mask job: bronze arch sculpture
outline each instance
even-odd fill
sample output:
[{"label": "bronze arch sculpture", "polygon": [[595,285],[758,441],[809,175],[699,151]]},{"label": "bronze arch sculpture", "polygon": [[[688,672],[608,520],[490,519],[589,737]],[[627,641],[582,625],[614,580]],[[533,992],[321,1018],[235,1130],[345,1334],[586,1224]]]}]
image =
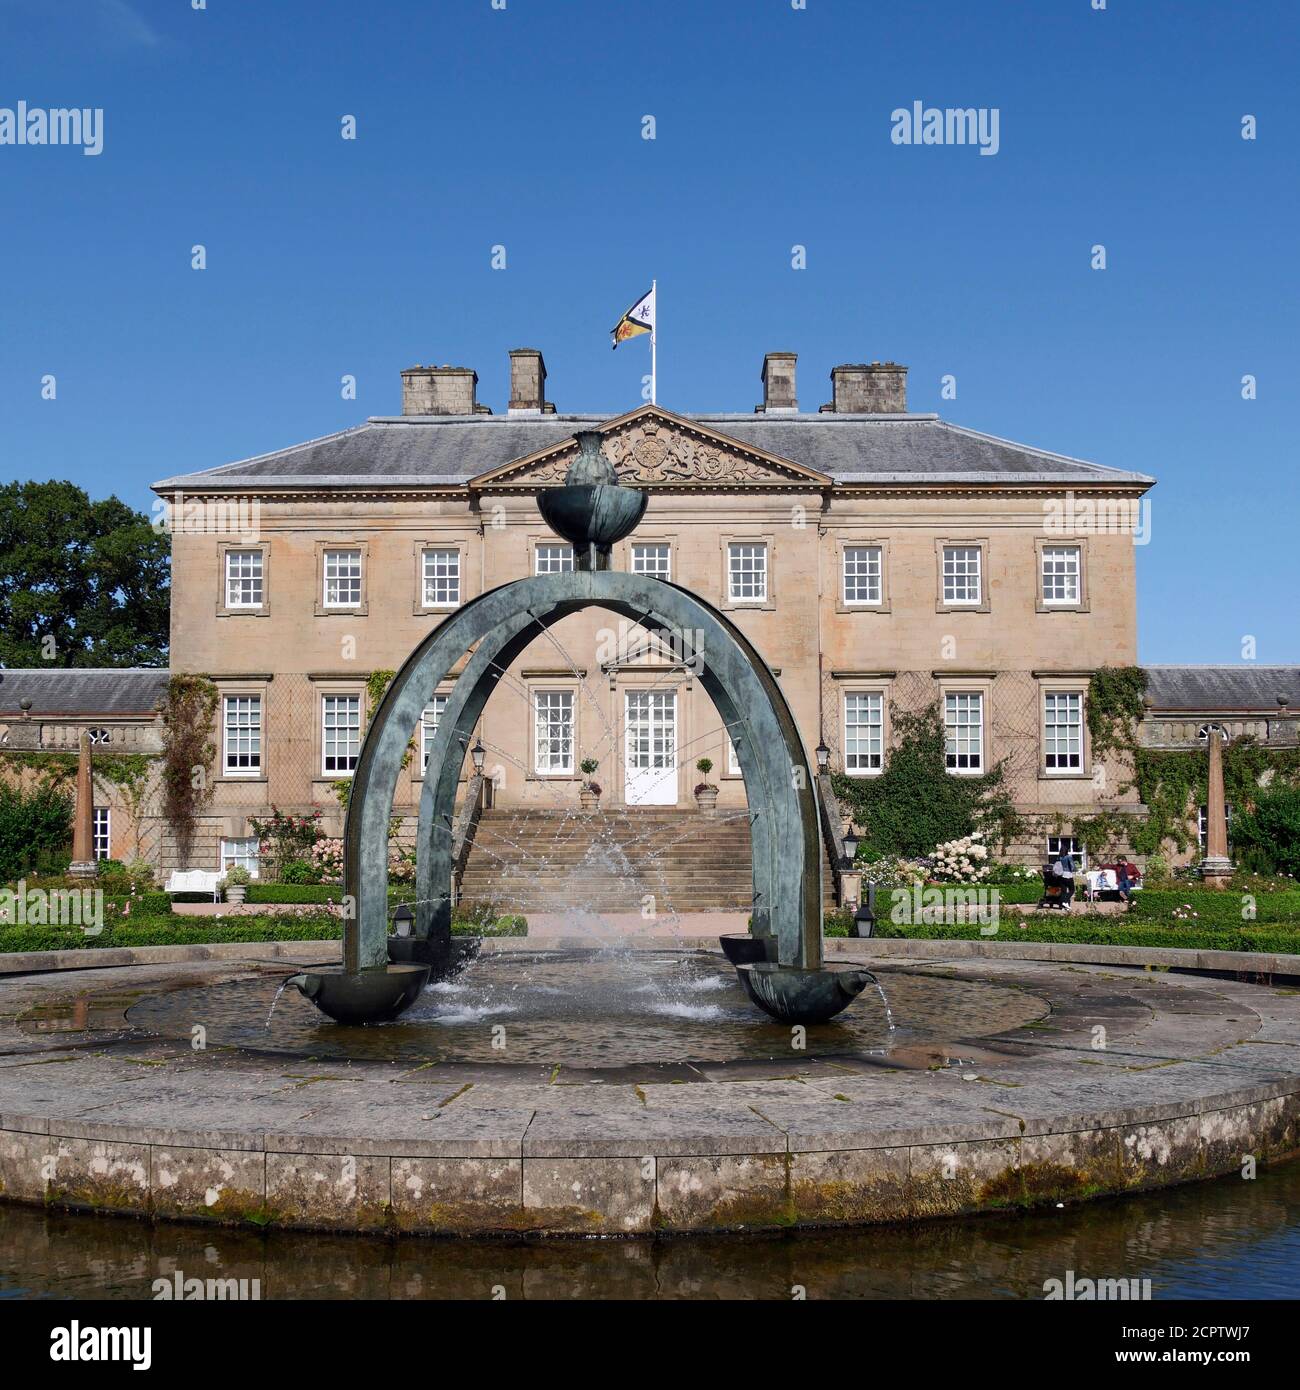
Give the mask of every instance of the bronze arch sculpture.
[{"label": "bronze arch sculpture", "polygon": [[737,968],[752,999],[774,1016],[794,1022],[819,1022],[844,1008],[871,977],[856,967],[822,965],[822,849],[815,783],[792,713],[773,675],[753,646],[727,617],[686,589],[657,578],[609,570],[609,545],[634,527],[645,507],[644,493],[614,484],[612,467],[599,455],[599,436],[579,436],[582,451],[565,487],[542,494],[547,521],[579,547],[578,570],[514,581],[468,601],[423,640],[397,672],[370,723],[353,777],[345,827],[343,972],[295,976],[295,983],[326,1012],[347,1022],[394,1016],[417,997],[429,968],[390,964],[387,926],[388,828],[396,786],[413,732],[432,694],[471,648],[472,655],[456,679],[430,750],[421,795],[417,849],[417,939],[449,942],[452,886],[451,832],[456,789],[469,740],[497,681],[528,644],[567,614],[597,606],[653,629],[690,635],[691,666],[731,733],[748,795],[753,853],[753,936],[765,943],[764,960]]}]

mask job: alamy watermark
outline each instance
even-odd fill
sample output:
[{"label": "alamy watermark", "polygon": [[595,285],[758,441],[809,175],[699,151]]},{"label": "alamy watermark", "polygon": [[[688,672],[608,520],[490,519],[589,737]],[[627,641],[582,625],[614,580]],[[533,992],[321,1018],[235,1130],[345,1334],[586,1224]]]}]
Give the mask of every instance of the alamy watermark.
[{"label": "alamy watermark", "polygon": [[171,501],[161,497],[152,504],[152,527],[159,534],[198,534],[231,536],[246,544],[260,541],[261,499],[237,496],[227,497],[188,497],[179,490]]},{"label": "alamy watermark", "polygon": [[15,107],[0,107],[0,145],[40,146],[55,145],[80,145],[85,156],[97,156],[102,152],[104,140],[104,113],[102,108],[51,108],[29,107],[27,101],[19,101]]},{"label": "alamy watermark", "polygon": [[1131,535],[1133,546],[1150,543],[1152,531],[1150,501],[1147,497],[1079,497],[1069,489],[1063,497],[1044,500],[1044,534],[1053,537],[1069,537],[1095,535]]},{"label": "alamy watermark", "polygon": [[891,114],[891,142],[898,145],[978,145],[981,156],[997,155],[1000,147],[1000,108],[942,108],[926,107],[918,100],[909,108],[897,108]]},{"label": "alamy watermark", "polygon": [[76,926],[87,936],[99,935],[104,930],[104,894],[102,889],[81,889],[69,888],[51,889],[27,888],[25,880],[19,880],[15,886],[0,888],[0,926]]}]

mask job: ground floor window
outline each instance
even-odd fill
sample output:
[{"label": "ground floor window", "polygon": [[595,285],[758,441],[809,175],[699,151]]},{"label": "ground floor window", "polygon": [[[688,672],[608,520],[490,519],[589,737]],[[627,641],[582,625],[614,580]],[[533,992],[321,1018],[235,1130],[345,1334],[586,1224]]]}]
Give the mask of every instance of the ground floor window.
[{"label": "ground floor window", "polygon": [[[1208,815],[1208,805],[1200,805],[1198,809],[1197,825],[1198,829],[1198,841],[1200,850],[1204,855],[1207,845]],[[1231,803],[1225,803],[1225,816],[1229,839],[1231,839],[1231,834],[1233,815],[1233,807]]]},{"label": "ground floor window", "polygon": [[360,743],[360,696],[324,696],[322,701],[323,771],[326,775],[345,773],[349,774],[354,770],[359,757]]},{"label": "ground floor window", "polygon": [[1087,852],[1081,841],[1073,836],[1048,835],[1047,840],[1047,856],[1050,863],[1065,855],[1072,856],[1076,869],[1083,871],[1087,869]]},{"label": "ground floor window", "polygon": [[256,836],[225,839],[220,840],[220,868],[223,874],[231,867],[240,867],[246,869],[253,878],[258,877],[259,854],[259,842]]},{"label": "ground floor window", "polygon": [[1083,698],[1080,692],[1047,692],[1044,697],[1044,766],[1048,772],[1081,771],[1083,763]]},{"label": "ground floor window", "polygon": [[572,774],[574,769],[574,693],[570,691],[535,691],[534,697],[535,739],[535,772],[544,775]]},{"label": "ground floor window", "polygon": [[106,807],[94,807],[92,813],[92,833],[93,857],[96,861],[111,858],[111,809]]},{"label": "ground floor window", "polygon": [[945,695],[946,764],[949,771],[963,773],[983,772],[983,695],[978,692],[958,692]]},{"label": "ground floor window", "polygon": [[255,776],[262,771],[262,718],[261,697],[257,695],[243,696],[228,696],[224,698],[223,730],[223,769],[226,776]]},{"label": "ground floor window", "polygon": [[447,695],[435,695],[424,711],[421,723],[421,772],[427,770],[429,753],[448,699]]},{"label": "ground floor window", "polygon": [[844,769],[846,773],[861,775],[880,771],[883,766],[883,694],[876,692],[847,692],[844,698]]}]

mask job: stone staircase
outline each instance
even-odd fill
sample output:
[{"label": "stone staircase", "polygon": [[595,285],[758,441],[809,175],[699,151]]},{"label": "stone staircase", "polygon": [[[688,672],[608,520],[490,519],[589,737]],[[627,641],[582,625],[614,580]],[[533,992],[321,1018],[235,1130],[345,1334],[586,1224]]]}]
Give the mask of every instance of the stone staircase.
[{"label": "stone staircase", "polygon": [[461,902],[494,901],[503,911],[562,912],[578,907],[600,913],[640,913],[644,895],[654,895],[656,911],[698,912],[747,910],[752,904],[752,865],[748,816],[722,811],[715,819],[679,809],[602,809],[592,813],[497,808],[481,813],[461,882]]}]

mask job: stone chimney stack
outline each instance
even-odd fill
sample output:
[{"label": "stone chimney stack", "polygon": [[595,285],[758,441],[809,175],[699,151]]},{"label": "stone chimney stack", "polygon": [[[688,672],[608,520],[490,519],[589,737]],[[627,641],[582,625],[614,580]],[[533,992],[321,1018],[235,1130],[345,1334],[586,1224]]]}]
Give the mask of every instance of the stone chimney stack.
[{"label": "stone chimney stack", "polygon": [[490,413],[487,408],[478,406],[475,397],[478,375],[470,368],[447,366],[438,367],[417,365],[402,372],[403,394],[403,415],[471,415],[477,413]]},{"label": "stone chimney stack", "polygon": [[821,409],[842,414],[903,414],[907,413],[906,394],[907,367],[891,362],[868,364],[844,364],[832,369],[833,402]]},{"label": "stone chimney stack", "polygon": [[521,348],[510,351],[511,386],[508,407],[508,415],[537,415],[546,411],[545,386],[547,373],[542,353],[535,349]]},{"label": "stone chimney stack", "polygon": [[771,414],[796,413],[798,408],[796,393],[796,372],[797,354],[790,352],[772,352],[765,355],[761,376],[764,400],[758,412]]}]

